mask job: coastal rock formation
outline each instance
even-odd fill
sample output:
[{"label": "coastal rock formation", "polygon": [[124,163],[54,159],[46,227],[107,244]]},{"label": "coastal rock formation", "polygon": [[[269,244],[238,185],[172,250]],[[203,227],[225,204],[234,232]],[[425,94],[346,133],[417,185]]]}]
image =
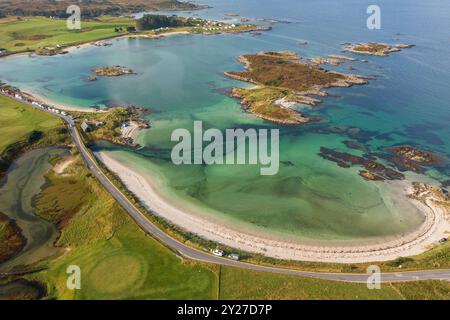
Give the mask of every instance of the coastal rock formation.
[{"label": "coastal rock formation", "polygon": [[134,139],[140,130],[151,128],[148,120],[144,119],[147,111],[138,107],[130,106],[128,107],[114,107],[105,112],[95,113],[71,112],[74,118],[78,120],[81,124],[85,123],[89,128],[89,130],[83,130],[86,137],[93,140],[105,140],[115,144],[133,147],[139,147],[135,143]]},{"label": "coastal rock formation", "polygon": [[428,166],[440,164],[442,161],[439,157],[431,152],[427,151],[423,151],[413,147],[409,146],[397,146],[386,149],[391,153],[395,155],[393,158],[387,159],[391,162],[397,166],[401,170],[409,170],[418,173],[424,173],[426,169],[422,166]]},{"label": "coastal rock formation", "polygon": [[233,88],[231,95],[240,99],[248,111],[259,117],[273,122],[285,124],[300,124],[319,121],[320,119],[306,117],[291,108],[296,103],[315,106],[322,101],[309,96],[326,96],[325,88],[334,87],[348,87],[367,83],[367,79],[361,76],[328,71],[315,64],[298,61],[299,55],[289,52],[261,52],[256,54],[240,56],[239,61],[244,64],[246,70],[242,72],[226,72],[225,75],[231,78],[255,84],[256,88]]},{"label": "coastal rock formation", "polygon": [[363,171],[359,171],[361,176],[368,180],[401,180],[405,178],[403,174],[398,172],[379,163],[367,158],[333,150],[325,147],[321,147],[319,155],[323,158],[332,161],[336,163],[341,167],[345,168],[349,168],[353,165],[358,165],[362,166],[367,170]]},{"label": "coastal rock formation", "polygon": [[442,208],[444,209],[448,219],[450,216],[450,196],[448,192],[444,189],[424,183],[420,182],[413,182],[413,192],[407,196],[411,198],[425,203],[427,199],[433,199],[434,202]]},{"label": "coastal rock formation", "polygon": [[378,56],[386,56],[394,52],[398,52],[402,49],[411,48],[415,45],[399,44],[393,47],[385,43],[380,43],[370,42],[368,43],[360,43],[352,45],[348,45],[343,51],[359,54]]},{"label": "coastal rock formation", "polygon": [[328,57],[328,58],[319,57],[315,57],[310,59],[311,62],[318,65],[328,64],[329,65],[338,66],[342,64],[342,62],[340,59],[332,58]]},{"label": "coastal rock formation", "polygon": [[360,176],[369,181],[382,181],[385,179],[381,177],[368,171],[362,170],[360,170],[359,173]]},{"label": "coastal rock formation", "polygon": [[329,59],[330,58],[341,60],[353,61],[357,61],[357,59],[355,58],[350,57],[342,55],[337,55],[331,54],[333,55],[328,55]]},{"label": "coastal rock formation", "polygon": [[96,74],[96,75],[100,76],[115,77],[124,75],[128,75],[135,74],[132,69],[125,67],[117,65],[118,66],[114,66],[100,67],[93,68],[90,70]]}]

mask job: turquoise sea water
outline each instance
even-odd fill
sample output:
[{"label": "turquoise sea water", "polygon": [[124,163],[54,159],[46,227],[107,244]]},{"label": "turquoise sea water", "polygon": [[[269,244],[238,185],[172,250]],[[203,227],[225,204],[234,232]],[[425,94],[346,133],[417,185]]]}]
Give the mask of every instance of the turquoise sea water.
[{"label": "turquoise sea water", "polygon": [[[347,0],[340,1],[324,0],[311,1],[299,0],[270,1],[266,0],[228,1],[207,1],[213,8],[200,11],[179,13],[223,20],[224,13],[235,12],[244,17],[289,20],[290,24],[275,24],[272,31],[256,36],[248,34],[208,36],[174,36],[156,40],[142,39],[114,39],[111,47],[86,47],[63,56],[39,57],[16,56],[0,61],[0,79],[31,92],[64,104],[88,107],[93,105],[132,104],[149,108],[152,128],[139,136],[139,143],[144,147],[138,151],[132,151],[105,144],[98,146],[145,174],[155,177],[167,196],[189,206],[197,206],[233,223],[255,227],[265,232],[309,239],[360,239],[397,234],[417,226],[421,221],[412,205],[398,199],[398,194],[387,191],[387,184],[366,182],[357,175],[357,168],[343,169],[317,155],[321,146],[358,154],[356,150],[347,149],[341,141],[350,140],[361,142],[372,152],[381,152],[386,147],[398,144],[411,144],[450,157],[450,33],[450,3],[446,1],[378,1],[382,15],[382,30],[372,31],[366,28],[366,11],[369,1]],[[348,62],[335,69],[347,72],[346,66],[353,66],[356,73],[375,77],[367,86],[328,90],[331,95],[318,107],[301,109],[309,115],[327,119],[323,123],[292,127],[283,127],[263,121],[243,112],[240,105],[225,93],[228,88],[245,84],[225,78],[223,72],[243,69],[236,59],[238,55],[265,50],[292,50],[306,57],[340,54],[343,42],[378,41],[390,43],[413,43],[417,47],[384,57],[360,56],[370,62]],[[227,128],[280,128],[280,173],[275,176],[260,176],[258,166],[173,166],[170,160],[170,133],[177,128],[192,129],[194,120],[204,120],[204,127]],[[94,82],[85,81],[91,67],[118,64],[137,70],[138,75],[118,78],[102,78]],[[450,168],[446,165],[428,171],[427,175],[440,181],[449,180]],[[357,128],[353,134],[333,133],[328,128],[334,127]]]}]

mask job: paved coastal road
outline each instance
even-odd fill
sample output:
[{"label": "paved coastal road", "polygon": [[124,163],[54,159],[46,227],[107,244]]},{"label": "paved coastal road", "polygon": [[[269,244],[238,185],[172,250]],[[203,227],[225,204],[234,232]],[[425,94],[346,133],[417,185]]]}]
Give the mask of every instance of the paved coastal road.
[{"label": "paved coastal road", "polygon": [[[278,268],[246,263],[216,256],[190,247],[174,239],[162,231],[151,222],[122,194],[100,169],[92,155],[84,144],[76,127],[73,121],[70,117],[59,114],[56,114],[67,123],[69,131],[77,147],[86,163],[93,174],[100,182],[121,205],[142,229],[184,257],[195,260],[252,270],[269,272],[281,274],[332,280],[354,282],[366,282],[368,275],[364,274],[328,273],[310,272],[298,270]],[[445,280],[450,281],[450,270],[424,270],[422,271],[382,273],[381,278],[381,282],[392,282],[422,280]]]},{"label": "paved coastal road", "polygon": [[[96,162],[81,140],[78,131],[69,118],[63,117],[69,124],[69,129],[74,141],[81,153],[84,159],[95,176],[101,183],[124,208],[141,228],[184,257],[195,260],[241,268],[246,269],[283,274],[333,280],[357,282],[366,282],[368,276],[365,274],[323,273],[277,268],[246,263],[215,256],[211,254],[192,248],[174,239],[162,231],[146,218],[113,184],[103,173],[98,167]],[[441,280],[450,280],[450,270],[429,270],[425,271],[383,273],[380,279],[384,282],[390,282],[420,280],[436,279]]]}]

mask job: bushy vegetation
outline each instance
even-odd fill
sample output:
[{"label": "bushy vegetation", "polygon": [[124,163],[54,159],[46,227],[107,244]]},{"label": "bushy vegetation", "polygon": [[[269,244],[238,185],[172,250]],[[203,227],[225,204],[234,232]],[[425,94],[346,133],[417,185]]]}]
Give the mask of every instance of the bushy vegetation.
[{"label": "bushy vegetation", "polygon": [[10,219],[4,214],[0,212],[0,264],[5,261],[9,259],[22,249],[26,245],[26,240],[23,236],[20,229],[14,221]]},{"label": "bushy vegetation", "polygon": [[94,122],[99,120],[102,124],[98,126],[93,125],[93,130],[88,133],[82,133],[86,140],[89,144],[93,140],[105,140],[119,144],[124,144],[124,140],[121,134],[120,128],[122,124],[131,120],[138,120],[132,108],[114,108],[102,113],[86,113],[72,112],[72,114],[80,120],[79,123],[83,121]]},{"label": "bushy vegetation", "polygon": [[161,28],[172,27],[194,26],[195,24],[194,20],[186,18],[182,18],[175,16],[169,16],[154,14],[147,14],[137,21],[137,30],[152,30]]},{"label": "bushy vegetation", "polygon": [[[293,110],[288,108],[282,108],[274,103],[275,101],[289,95],[290,93],[283,90],[271,87],[259,87],[257,88],[237,88],[232,91],[234,95],[242,98],[241,103],[249,108],[254,113],[266,119],[276,119],[280,121],[296,121],[300,116],[300,114]],[[290,101],[295,101],[295,96],[294,98]]]},{"label": "bushy vegetation", "polygon": [[335,73],[331,73],[319,67],[313,65],[291,60],[271,54],[257,54],[253,55],[247,55],[243,57],[248,61],[250,68],[243,72],[230,72],[229,74],[251,79],[256,83],[268,86],[273,86],[290,89],[301,92],[306,91],[316,86],[321,86],[329,84],[343,78],[343,76]]},{"label": "bushy vegetation", "polygon": [[174,0],[91,0],[87,1],[53,0],[9,0],[0,2],[0,17],[8,15],[32,16],[41,16],[65,18],[69,15],[66,12],[69,5],[78,4],[82,6],[82,14],[83,18],[97,17],[97,16],[109,14],[117,15],[128,12],[136,12],[165,9],[167,10],[174,9],[194,9],[198,7],[191,3],[181,2]]}]

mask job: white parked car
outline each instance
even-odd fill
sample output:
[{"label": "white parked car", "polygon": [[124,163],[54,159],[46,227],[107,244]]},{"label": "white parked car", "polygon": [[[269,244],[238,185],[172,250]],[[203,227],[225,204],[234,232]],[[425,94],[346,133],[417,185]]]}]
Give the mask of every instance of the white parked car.
[{"label": "white parked car", "polygon": [[225,254],[223,250],[217,248],[213,250],[212,253],[213,255],[222,257]]},{"label": "white parked car", "polygon": [[231,254],[230,255],[229,253],[228,258],[235,260],[239,260],[240,258],[239,254],[233,253]]}]

